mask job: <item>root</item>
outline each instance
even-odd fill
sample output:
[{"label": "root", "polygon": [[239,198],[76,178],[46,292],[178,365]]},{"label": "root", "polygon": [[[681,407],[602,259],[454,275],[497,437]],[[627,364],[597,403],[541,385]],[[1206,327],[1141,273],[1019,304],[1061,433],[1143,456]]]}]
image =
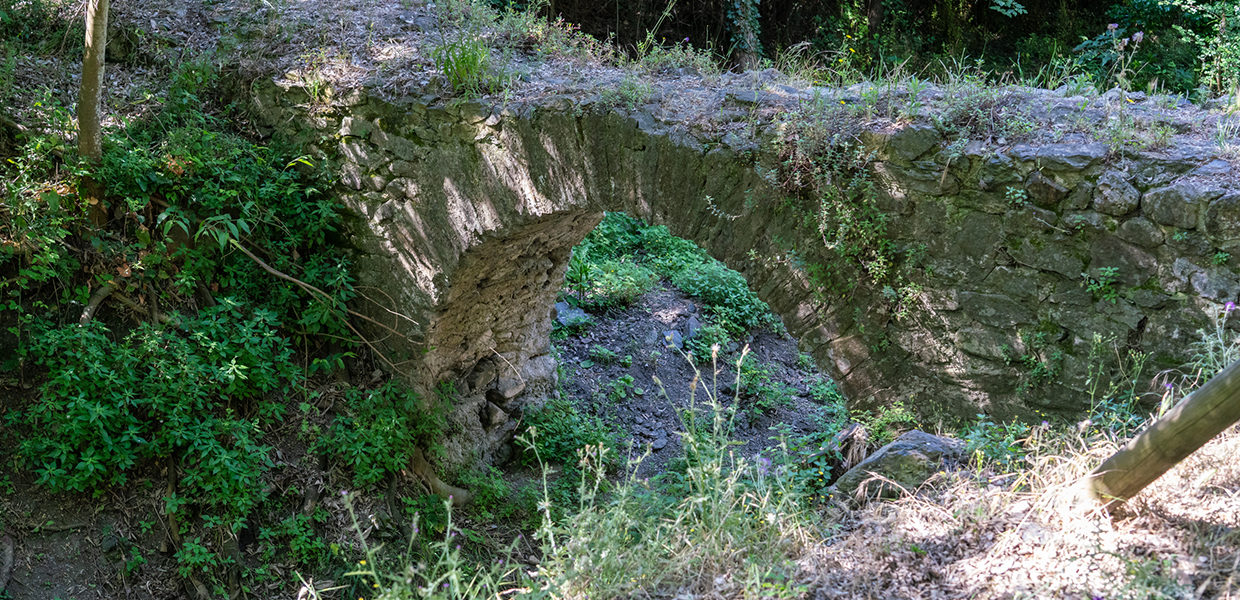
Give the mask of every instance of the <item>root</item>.
[{"label": "root", "polygon": [[79,319],[79,326],[85,325],[91,321],[101,304],[106,299],[115,291],[115,287],[110,284],[107,284],[97,289],[91,296]]},{"label": "root", "polygon": [[413,457],[412,472],[420,478],[434,494],[451,501],[454,507],[464,506],[472,500],[472,494],[466,490],[445,483],[436,476],[431,466],[426,460],[421,449],[417,449]]}]

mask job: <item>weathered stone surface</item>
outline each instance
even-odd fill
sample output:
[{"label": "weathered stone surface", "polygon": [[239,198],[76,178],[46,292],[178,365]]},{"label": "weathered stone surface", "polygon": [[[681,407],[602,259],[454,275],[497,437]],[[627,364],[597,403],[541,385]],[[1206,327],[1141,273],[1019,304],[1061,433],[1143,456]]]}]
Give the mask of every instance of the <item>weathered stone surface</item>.
[{"label": "weathered stone surface", "polygon": [[570,327],[589,321],[589,318],[584,310],[572,306],[565,302],[557,302],[554,306],[554,318],[561,326]]},{"label": "weathered stone surface", "polygon": [[883,447],[841,476],[832,486],[835,494],[846,498],[859,500],[876,497],[896,497],[906,492],[913,492],[932,476],[960,458],[964,449],[964,443],[960,440],[941,437],[915,430],[904,434],[896,440]]},{"label": "weathered stone surface", "polygon": [[1143,201],[1146,215],[1155,222],[1184,229],[1194,229],[1197,225],[1199,213],[1203,205],[1222,195],[1222,190],[1216,187],[1192,181],[1182,181],[1146,192]]},{"label": "weathered stone surface", "polygon": [[1101,143],[1089,143],[1087,144],[1048,144],[1039,146],[1021,145],[1014,147],[1011,152],[1012,157],[1021,161],[1035,163],[1037,167],[1053,171],[1076,171],[1085,169],[1102,161],[1109,151],[1108,147]]},{"label": "weathered stone surface", "polygon": [[1100,177],[1095,187],[1093,203],[1095,210],[1102,213],[1115,216],[1124,216],[1137,209],[1140,201],[1140,193],[1122,174],[1109,170]]},{"label": "weathered stone surface", "polygon": [[903,159],[911,161],[916,159],[934,147],[938,145],[943,137],[937,128],[929,124],[914,123],[904,128],[892,135],[888,142],[890,149]]},{"label": "weathered stone surface", "polygon": [[1144,218],[1138,217],[1127,220],[1118,228],[1118,234],[1121,239],[1145,248],[1153,248],[1162,244],[1164,240],[1164,234],[1158,226]]},{"label": "weathered stone surface", "polygon": [[971,315],[977,321],[983,324],[998,327],[1013,327],[1020,324],[1026,324],[1036,322],[1034,315],[1030,308],[1005,295],[970,292],[962,292],[960,295],[961,309]]},{"label": "weathered stone surface", "polygon": [[1045,175],[1040,171],[1034,171],[1025,182],[1025,188],[1028,192],[1032,200],[1037,206],[1045,208],[1056,208],[1067,195],[1069,190],[1054,179]]},{"label": "weathered stone surface", "polygon": [[[516,418],[501,422],[487,401],[508,415],[554,392],[556,373],[548,338],[570,251],[598,222],[604,211],[624,211],[687,237],[742,274],[853,400],[877,403],[932,396],[936,408],[968,418],[982,408],[1001,418],[1026,414],[1033,406],[1082,411],[1085,386],[1069,367],[1087,362],[1093,334],[1116,337],[1169,358],[1208,313],[1240,291],[1232,264],[1213,265],[1215,252],[1240,250],[1240,206],[1230,169],[1198,146],[1122,156],[1073,132],[1057,144],[972,141],[949,161],[938,132],[924,125],[863,124],[876,195],[867,199],[885,218],[882,242],[899,250],[894,266],[906,282],[877,279],[827,245],[813,221],[818,207],[795,205],[774,174],[780,159],[771,124],[712,132],[669,121],[665,109],[586,107],[568,93],[492,106],[486,100],[455,104],[431,96],[390,103],[370,97],[309,114],[304,90],[256,86],[255,116],[289,139],[318,141],[326,158],[339,163],[337,192],[353,217],[348,232],[360,285],[381,290],[358,299],[355,309],[404,335],[376,329],[374,339],[405,377],[427,392],[442,380],[460,383],[447,462],[499,456]],[[1017,395],[1018,372],[1003,349],[1019,345],[1021,333],[1053,329],[1060,333],[1064,377]],[[779,107],[801,95],[728,75],[724,88],[767,91],[751,96],[755,107]],[[1101,267],[1116,267],[1115,304],[1086,289],[1085,271],[1096,277]],[[897,288],[906,283],[917,291],[908,316],[895,318]],[[732,101],[719,115],[745,119],[751,112]],[[1026,189],[1033,205],[1011,202],[1007,188]],[[658,340],[667,327],[654,323],[634,334]]]},{"label": "weathered stone surface", "polygon": [[1204,224],[1206,233],[1217,246],[1229,251],[1240,245],[1240,194],[1230,193],[1211,201],[1207,209]]}]

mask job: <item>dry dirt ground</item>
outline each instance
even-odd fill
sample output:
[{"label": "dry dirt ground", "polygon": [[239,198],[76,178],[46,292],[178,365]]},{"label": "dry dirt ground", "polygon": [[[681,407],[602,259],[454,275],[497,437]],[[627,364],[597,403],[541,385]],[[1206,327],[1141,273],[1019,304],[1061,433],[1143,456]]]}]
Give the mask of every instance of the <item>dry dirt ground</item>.
[{"label": "dry dirt ground", "polygon": [[[809,391],[809,384],[825,379],[809,361],[798,361],[797,342],[785,334],[762,330],[741,343],[748,346],[749,359],[770,369],[773,380],[790,386],[788,398],[764,411],[756,405],[757,399],[738,392],[735,365],[742,347],[725,348],[713,366],[709,357],[692,362],[684,352],[664,342],[664,331],[687,333],[689,318],[706,319],[695,302],[664,282],[629,308],[594,318],[597,323],[582,333],[556,343],[561,353],[562,390],[579,410],[600,417],[626,434],[621,446],[630,442],[634,456],[650,451],[637,470],[639,476],[651,476],[664,470],[671,459],[681,454],[684,411],[695,405],[703,415],[710,395],[725,406],[738,408],[732,422],[732,436],[739,453],[750,456],[775,449],[779,436],[772,428],[781,423],[794,433],[803,433],[816,426],[816,416],[831,416],[831,407],[814,402]],[[610,364],[601,364],[590,356],[592,347],[611,349],[621,359]],[[633,377],[632,388],[642,389],[641,395],[629,391],[621,396],[609,393],[623,376]]]}]

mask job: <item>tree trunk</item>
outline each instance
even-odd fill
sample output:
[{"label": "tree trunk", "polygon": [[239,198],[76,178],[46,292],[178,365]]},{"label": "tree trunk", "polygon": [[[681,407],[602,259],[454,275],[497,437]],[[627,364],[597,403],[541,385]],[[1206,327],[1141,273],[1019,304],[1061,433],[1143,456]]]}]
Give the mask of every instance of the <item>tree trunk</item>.
[{"label": "tree trunk", "polygon": [[[92,166],[99,165],[102,155],[102,136],[100,120],[101,93],[103,86],[104,64],[107,41],[107,31],[109,0],[88,0],[86,10],[86,26],[85,47],[77,113],[79,130],[78,141],[79,155]],[[107,211],[103,201],[103,189],[89,174],[83,180],[79,190],[83,200],[87,203],[92,222],[97,226],[106,222]]]},{"label": "tree trunk", "polygon": [[758,0],[732,0],[732,19],[734,52],[738,65],[743,71],[751,70],[758,67],[761,54],[761,45],[759,39],[759,15]]},{"label": "tree trunk", "polygon": [[1091,473],[1088,483],[1089,490],[1095,499],[1109,508],[1122,503],[1131,498],[1163,474],[1224,430],[1240,420],[1240,361],[1229,366],[1175,406],[1169,412],[1138,435]]}]

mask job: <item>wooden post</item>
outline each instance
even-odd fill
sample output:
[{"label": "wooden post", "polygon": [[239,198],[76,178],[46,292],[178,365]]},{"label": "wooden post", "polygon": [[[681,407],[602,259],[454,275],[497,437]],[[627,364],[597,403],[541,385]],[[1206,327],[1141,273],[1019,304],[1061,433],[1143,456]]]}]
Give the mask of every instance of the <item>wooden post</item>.
[{"label": "wooden post", "polygon": [[1184,399],[1103,463],[1089,475],[1088,487],[1094,498],[1108,507],[1125,502],[1192,453],[1230,426],[1240,420],[1240,360],[1226,368]]}]

